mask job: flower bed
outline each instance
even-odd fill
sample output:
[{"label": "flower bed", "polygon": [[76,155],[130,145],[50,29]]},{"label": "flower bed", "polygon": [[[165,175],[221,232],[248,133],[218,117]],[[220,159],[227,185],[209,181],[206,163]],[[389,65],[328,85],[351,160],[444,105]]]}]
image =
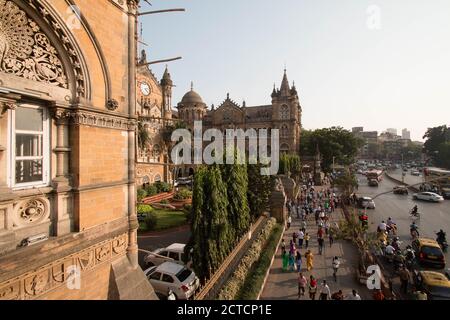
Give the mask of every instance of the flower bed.
[{"label": "flower bed", "polygon": [[245,256],[242,259],[240,263],[231,277],[226,283],[219,294],[218,297],[219,300],[232,300],[236,297],[245,281],[248,274],[254,263],[258,261],[266,245],[268,238],[271,236],[273,228],[276,226],[276,220],[272,217],[266,224],[257,239],[255,240]]}]

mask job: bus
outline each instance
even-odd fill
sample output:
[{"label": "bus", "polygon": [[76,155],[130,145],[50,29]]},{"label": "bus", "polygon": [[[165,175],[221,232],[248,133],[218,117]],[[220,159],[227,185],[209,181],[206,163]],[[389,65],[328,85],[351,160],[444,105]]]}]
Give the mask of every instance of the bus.
[{"label": "bus", "polygon": [[441,191],[444,189],[450,189],[450,170],[447,170],[439,168],[427,167],[429,168],[424,168],[423,173],[423,175],[425,183],[431,186],[436,186]]},{"label": "bus", "polygon": [[383,176],[383,171],[381,170],[375,170],[375,169],[366,172],[366,176],[369,181],[372,180],[377,180],[379,183],[382,180]]}]

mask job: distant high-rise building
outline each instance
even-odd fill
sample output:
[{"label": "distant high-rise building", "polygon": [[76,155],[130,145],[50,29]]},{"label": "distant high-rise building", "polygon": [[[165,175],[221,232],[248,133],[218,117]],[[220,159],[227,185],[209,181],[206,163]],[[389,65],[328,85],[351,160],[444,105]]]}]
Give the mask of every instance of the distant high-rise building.
[{"label": "distant high-rise building", "polygon": [[385,131],[393,135],[397,135],[397,129],[393,128],[389,128]]},{"label": "distant high-rise building", "polygon": [[405,129],[402,130],[402,139],[412,140],[411,139],[411,134],[409,130],[405,128]]},{"label": "distant high-rise building", "polygon": [[364,131],[364,127],[353,127],[352,129],[352,133],[356,134],[359,133],[363,132]]}]

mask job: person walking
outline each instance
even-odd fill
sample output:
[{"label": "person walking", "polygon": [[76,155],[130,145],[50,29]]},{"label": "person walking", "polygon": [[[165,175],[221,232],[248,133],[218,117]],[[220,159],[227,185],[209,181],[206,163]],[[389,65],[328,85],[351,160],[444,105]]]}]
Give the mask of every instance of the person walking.
[{"label": "person walking", "polygon": [[330,289],[327,283],[326,284],[326,280],[323,280],[323,281],[319,288],[319,300],[328,300],[330,297],[331,299],[331,294]]},{"label": "person walking", "polygon": [[292,235],[293,242],[296,243],[297,243],[297,239],[299,235],[299,233],[295,231],[294,231]]},{"label": "person walking", "polygon": [[304,238],[304,233],[301,229],[298,233],[298,239],[299,247],[301,248],[303,246]]},{"label": "person walking", "polygon": [[305,233],[307,225],[307,223],[306,219],[303,219],[301,223],[301,229],[303,232],[304,233]]},{"label": "person walking", "polygon": [[309,233],[306,233],[304,239],[305,244],[305,248],[308,249],[310,237]]},{"label": "person walking", "polygon": [[298,299],[301,299],[302,296],[304,296],[307,283],[307,279],[306,278],[302,273],[303,272],[299,272],[298,283]]},{"label": "person walking", "polygon": [[334,277],[335,282],[337,282],[337,273],[340,265],[340,261],[338,257],[336,256],[335,256],[332,261],[333,275],[333,279]]},{"label": "person walking", "polygon": [[320,237],[318,239],[318,243],[319,255],[322,255],[323,251],[324,243],[324,239]]},{"label": "person walking", "polygon": [[328,235],[330,247],[331,248],[334,242],[334,232],[331,228]]},{"label": "person walking", "polygon": [[302,258],[301,254],[297,249],[296,255],[296,259],[297,271],[299,272],[301,271],[302,263]]},{"label": "person walking", "polygon": [[286,252],[286,246],[285,241],[283,238],[281,244],[281,249],[282,253],[285,252]]},{"label": "person walking", "polygon": [[290,214],[287,219],[287,229],[289,229],[291,225],[292,221],[292,218]]},{"label": "person walking", "polygon": [[295,270],[295,257],[293,253],[289,253],[289,259],[288,261],[289,265],[289,269],[291,272]]},{"label": "person walking", "polygon": [[312,268],[313,270],[313,265],[314,257],[311,251],[309,250],[308,250],[305,255],[306,260],[307,264],[307,269],[309,272]]},{"label": "person walking", "polygon": [[401,283],[401,291],[405,294],[407,294],[408,290],[408,286],[409,282],[411,276],[409,271],[408,270],[404,265],[400,270],[399,273],[399,275]]},{"label": "person walking", "polygon": [[317,291],[317,281],[311,274],[309,284],[309,295],[311,300],[315,300],[316,295]]}]

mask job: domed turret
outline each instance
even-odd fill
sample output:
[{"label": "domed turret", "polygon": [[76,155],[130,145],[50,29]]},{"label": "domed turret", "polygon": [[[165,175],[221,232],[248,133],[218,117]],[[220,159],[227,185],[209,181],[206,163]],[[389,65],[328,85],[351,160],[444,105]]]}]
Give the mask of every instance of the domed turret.
[{"label": "domed turret", "polygon": [[191,90],[185,94],[180,102],[177,107],[179,111],[179,117],[188,124],[190,124],[194,121],[202,120],[205,115],[206,115],[207,109],[206,105],[201,97],[198,93],[193,90],[193,83],[191,83]]}]

